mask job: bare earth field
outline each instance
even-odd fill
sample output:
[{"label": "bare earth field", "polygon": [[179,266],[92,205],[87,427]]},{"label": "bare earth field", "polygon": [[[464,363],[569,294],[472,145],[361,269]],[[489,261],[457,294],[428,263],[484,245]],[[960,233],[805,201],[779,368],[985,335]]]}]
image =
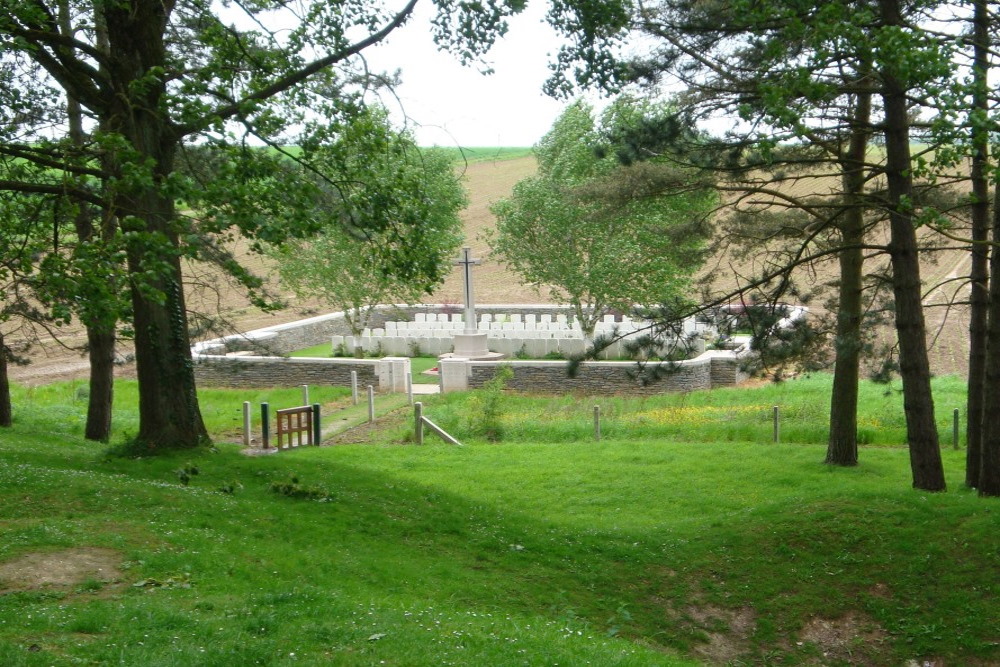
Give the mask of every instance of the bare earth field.
[{"label": "bare earth field", "polygon": [[[474,270],[476,303],[544,303],[552,301],[548,290],[535,290],[488,256],[488,247],[480,235],[495,223],[488,207],[498,199],[509,195],[515,182],[535,172],[534,158],[474,162],[461,167],[471,203],[463,213],[467,243],[483,264]],[[203,266],[189,266],[187,272],[188,310],[225,322],[207,337],[223,332],[244,331],[312,316],[328,310],[321,304],[297,299],[274,284],[274,289],[289,306],[275,313],[265,313],[251,306],[239,289],[225,283],[217,273]],[[963,283],[954,282],[930,291],[926,296],[928,327],[931,337],[932,368],[936,374],[964,374],[967,362],[967,315],[963,307],[947,308],[960,285],[959,298],[966,298],[968,290]],[[56,380],[85,379],[88,373],[87,360],[78,352],[50,340],[32,350],[32,364],[9,369],[13,380],[27,384],[42,384]],[[936,263],[924,263],[924,283],[932,286],[968,271],[967,253],[953,251],[940,253]],[[462,303],[461,277],[454,271],[435,292],[423,300],[429,303]],[[717,257],[705,266],[718,286],[739,284],[727,257]],[[826,282],[836,276],[836,264],[832,263],[800,278],[803,283]],[[236,250],[244,259],[245,265],[263,274],[269,273],[267,261],[249,252],[245,246]],[[79,328],[69,327],[61,333],[63,344],[77,348],[84,340]],[[823,187],[822,179],[797,183],[793,188],[804,191]],[[121,376],[130,376],[132,364],[125,363],[118,369]],[[127,355],[129,351],[124,343],[120,353]],[[891,330],[885,334],[891,340]]]}]

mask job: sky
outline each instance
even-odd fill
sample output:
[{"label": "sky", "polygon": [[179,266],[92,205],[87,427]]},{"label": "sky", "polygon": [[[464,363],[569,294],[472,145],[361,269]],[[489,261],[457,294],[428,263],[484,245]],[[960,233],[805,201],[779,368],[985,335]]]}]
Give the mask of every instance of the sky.
[{"label": "sky", "polygon": [[462,67],[455,56],[437,50],[430,33],[431,3],[418,3],[417,15],[383,44],[365,52],[370,68],[390,71],[401,69],[402,84],[396,91],[400,102],[388,97],[382,98],[399,123],[405,121],[422,146],[532,146],[546,133],[567,102],[548,98],[540,89],[549,75],[547,64],[559,47],[560,38],[545,22],[546,3],[532,2],[522,14],[513,18],[508,32],[487,55],[485,60],[496,72],[483,76],[476,65]]}]

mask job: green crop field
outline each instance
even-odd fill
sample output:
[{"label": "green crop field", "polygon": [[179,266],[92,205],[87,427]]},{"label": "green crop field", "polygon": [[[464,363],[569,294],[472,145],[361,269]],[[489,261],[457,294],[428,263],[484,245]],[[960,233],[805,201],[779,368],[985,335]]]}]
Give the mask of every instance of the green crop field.
[{"label": "green crop field", "polygon": [[[872,432],[857,469],[832,468],[821,464],[829,377],[819,376],[772,386],[649,398],[543,397],[475,392],[426,397],[425,414],[453,430],[466,446],[412,445],[407,408],[341,435],[336,445],[249,458],[227,443],[242,400],[295,403],[295,392],[203,391],[203,406],[220,445],[158,457],[129,458],[79,438],[84,407],[78,382],[15,391],[16,425],[0,432],[0,526],[0,665],[122,664],[135,665],[555,665],[798,664],[995,664],[1000,660],[995,609],[1000,577],[1000,506],[961,487],[964,451],[943,450],[950,492],[934,495],[910,490],[907,451],[900,445],[901,401],[897,388],[865,384],[861,420]],[[934,381],[942,434],[962,398],[960,381],[947,378]],[[488,405],[504,428],[499,443],[478,438],[473,413]],[[123,407],[135,385],[123,381],[115,432],[134,432],[136,416]],[[781,445],[772,443],[769,420],[773,404],[787,417]],[[345,402],[345,391],[312,389],[325,411]],[[605,409],[604,439],[594,441],[591,409],[597,403]]]},{"label": "green crop field", "polygon": [[500,161],[533,156],[533,149],[529,147],[434,147],[452,154],[456,162],[475,163],[481,162]]}]

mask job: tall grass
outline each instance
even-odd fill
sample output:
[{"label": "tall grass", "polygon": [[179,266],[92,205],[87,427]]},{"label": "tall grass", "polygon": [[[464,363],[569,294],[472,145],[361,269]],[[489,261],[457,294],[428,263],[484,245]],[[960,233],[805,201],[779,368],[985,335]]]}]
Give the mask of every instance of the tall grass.
[{"label": "tall grass", "polygon": [[[827,441],[831,383],[830,375],[818,374],[811,377],[751,388],[741,387],[645,397],[598,396],[564,396],[541,399],[535,396],[513,395],[506,397],[502,419],[505,438],[509,440],[558,443],[593,439],[592,406],[600,405],[602,437],[613,439],[648,440],[654,439],[681,442],[773,442],[773,407],[779,407],[780,442],[821,445]],[[858,418],[860,443],[869,445],[898,446],[906,443],[905,419],[899,386],[864,382],[861,387]],[[965,386],[961,378],[936,378],[933,383],[939,431],[943,445],[951,445],[953,408],[959,408],[964,420]],[[433,406],[433,418],[443,427],[467,437],[475,435],[468,419],[475,399],[469,394],[447,394]]]}]

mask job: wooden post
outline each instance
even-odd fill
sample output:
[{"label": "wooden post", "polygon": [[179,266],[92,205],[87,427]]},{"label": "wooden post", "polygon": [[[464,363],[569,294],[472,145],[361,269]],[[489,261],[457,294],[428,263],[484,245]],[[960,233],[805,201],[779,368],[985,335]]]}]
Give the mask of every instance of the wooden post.
[{"label": "wooden post", "polygon": [[262,443],[262,449],[269,449],[269,405],[266,401],[261,404]]},{"label": "wooden post", "polygon": [[415,439],[417,444],[420,445],[424,444],[423,402],[416,402],[414,405],[414,417]]},{"label": "wooden post", "polygon": [[773,442],[777,444],[780,440],[780,423],[779,406],[773,406]]},{"label": "wooden post", "polygon": [[374,423],[375,419],[374,389],[372,385],[368,385],[368,411],[369,423]]},{"label": "wooden post", "polygon": [[358,380],[357,371],[351,370],[351,384],[353,405],[358,405],[359,400],[358,391]]},{"label": "wooden post", "polygon": [[314,445],[320,446],[321,433],[320,404],[314,403],[312,406],[312,417],[313,435]]},{"label": "wooden post", "polygon": [[408,405],[414,405],[413,393],[412,378],[412,374],[407,374],[406,379],[406,390],[408,398]]},{"label": "wooden post", "polygon": [[958,451],[959,447],[959,409],[953,409],[953,448]]},{"label": "wooden post", "polygon": [[601,436],[600,411],[600,405],[595,405],[593,409],[594,417],[594,426],[595,440],[600,442]]},{"label": "wooden post", "polygon": [[301,405],[306,406],[304,405],[309,405],[309,388],[308,384],[301,385],[302,393],[302,401]]},{"label": "wooden post", "polygon": [[243,445],[246,447],[250,447],[252,440],[252,435],[251,430],[252,426],[251,421],[251,404],[248,400],[243,403]]}]

